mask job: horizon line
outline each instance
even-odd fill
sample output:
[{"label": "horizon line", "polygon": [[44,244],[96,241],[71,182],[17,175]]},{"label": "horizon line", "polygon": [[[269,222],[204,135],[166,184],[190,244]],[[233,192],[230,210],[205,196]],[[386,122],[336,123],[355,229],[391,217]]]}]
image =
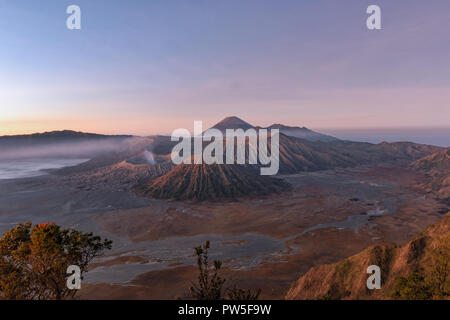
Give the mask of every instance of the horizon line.
[{"label": "horizon line", "polygon": [[[39,131],[20,131],[4,134],[0,132],[0,137],[27,135],[39,134],[68,131],[88,134],[107,135],[121,135],[138,136],[142,137],[159,135],[160,136],[169,136],[172,134],[168,132],[159,132],[137,133],[121,131],[117,132],[106,130],[95,131],[79,129],[63,128],[62,129],[58,129]],[[378,126],[370,127],[363,127],[359,126],[355,127],[308,127],[300,125],[297,126],[293,125],[286,125],[284,126],[293,127],[306,128],[315,131],[321,130],[344,131],[356,131],[360,132],[365,131],[369,132],[373,131],[392,130],[399,131],[411,129],[428,130],[450,130],[450,126],[422,126],[418,125],[412,126],[390,126],[382,127]],[[254,127],[267,128],[263,126],[256,126]],[[279,124],[284,125],[284,124],[274,122],[274,124]],[[175,127],[172,132],[177,129]],[[194,131],[187,128],[190,131]]]}]

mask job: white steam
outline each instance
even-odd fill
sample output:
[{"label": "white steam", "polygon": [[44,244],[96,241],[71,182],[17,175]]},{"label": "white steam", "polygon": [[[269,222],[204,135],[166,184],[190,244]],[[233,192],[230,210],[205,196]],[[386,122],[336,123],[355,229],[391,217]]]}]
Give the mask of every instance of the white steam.
[{"label": "white steam", "polygon": [[152,152],[146,150],[143,154],[147,162],[147,163],[152,165],[156,164],[156,161]]}]

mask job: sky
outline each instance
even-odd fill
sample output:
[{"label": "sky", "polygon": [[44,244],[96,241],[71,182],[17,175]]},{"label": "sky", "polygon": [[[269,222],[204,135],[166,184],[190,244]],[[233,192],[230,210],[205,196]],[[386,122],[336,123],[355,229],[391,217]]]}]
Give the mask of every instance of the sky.
[{"label": "sky", "polygon": [[[168,133],[177,128],[192,129],[194,120],[202,120],[207,128],[227,116],[235,115],[255,125],[268,125],[275,123],[304,126],[315,129],[450,127],[450,0],[347,0],[343,1],[327,0],[226,0],[129,0],[125,1],[97,0],[0,0],[0,135],[37,132],[66,129],[113,134],[144,134]],[[66,25],[66,8],[73,3],[81,7],[81,30],[67,30]],[[381,7],[382,30],[368,30],[366,26],[367,8],[371,3]]]}]

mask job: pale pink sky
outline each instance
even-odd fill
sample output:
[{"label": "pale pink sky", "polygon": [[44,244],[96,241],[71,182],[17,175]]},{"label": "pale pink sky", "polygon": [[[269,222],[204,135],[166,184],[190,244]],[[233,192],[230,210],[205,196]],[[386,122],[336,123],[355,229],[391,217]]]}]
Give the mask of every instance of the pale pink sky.
[{"label": "pale pink sky", "polygon": [[233,114],[253,124],[262,126],[278,123],[313,128],[444,127],[450,123],[450,36],[449,1],[435,0],[426,1],[413,0],[377,0],[382,10],[382,30],[370,31],[365,27],[366,7],[374,1],[358,0],[337,1],[325,0],[309,1],[239,0],[189,2],[176,0],[143,2],[135,0],[114,4],[105,0],[92,1],[78,0],[84,16],[82,31],[68,31],[65,27],[65,3],[56,1],[44,4],[33,1],[8,1],[0,11],[0,135],[68,129],[102,133],[139,134],[169,133],[174,129],[181,127],[192,129],[194,120],[203,120],[205,128]]}]

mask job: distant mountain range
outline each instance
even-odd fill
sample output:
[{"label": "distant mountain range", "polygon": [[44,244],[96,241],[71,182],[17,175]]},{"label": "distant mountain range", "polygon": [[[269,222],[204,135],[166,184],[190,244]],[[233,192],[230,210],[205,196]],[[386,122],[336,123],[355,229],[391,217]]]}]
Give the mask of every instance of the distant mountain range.
[{"label": "distant mountain range", "polygon": [[70,130],[64,130],[60,131],[55,131],[22,135],[14,135],[0,136],[0,147],[13,146],[33,145],[45,143],[45,144],[56,143],[61,143],[69,141],[94,140],[109,139],[123,139],[133,137],[130,135],[106,135],[90,133],[79,132]]},{"label": "distant mountain range", "polygon": [[105,135],[64,130],[65,131],[56,131],[26,135],[4,136],[0,136],[0,160],[14,159],[19,160],[34,158],[92,158],[98,156],[103,153],[120,149],[122,144],[134,137],[127,135]]},{"label": "distant mountain range", "polygon": [[[240,196],[264,194],[271,192],[281,192],[290,189],[277,179],[260,176],[256,169],[260,165],[208,165],[184,164],[176,167],[166,174],[158,178],[150,178],[138,184],[136,188],[141,195],[157,198],[183,200],[204,200],[234,198]],[[376,145],[368,143],[361,143],[336,140],[320,141],[312,141],[283,134],[280,134],[279,174],[284,174],[331,169],[339,167],[350,167],[359,165],[400,161],[410,162],[441,150],[441,148],[410,143],[384,143]],[[228,117],[212,127],[224,131],[228,129],[242,129],[257,128],[236,117]],[[248,161],[251,146],[247,143],[246,156]],[[275,126],[281,129],[281,124]],[[267,144],[271,147],[271,141]]]},{"label": "distant mountain range", "polygon": [[[88,156],[91,160],[75,167],[59,169],[53,173],[71,177],[70,181],[78,186],[89,189],[101,184],[107,184],[119,188],[134,188],[139,194],[157,198],[185,200],[200,200],[233,198],[250,195],[259,195],[289,190],[287,184],[277,178],[259,176],[259,165],[180,165],[175,167],[169,157],[176,142],[165,136],[140,137],[124,136],[109,136],[83,133],[71,131],[61,131],[25,136],[0,137],[0,158],[5,151],[14,152],[32,149],[32,155],[41,154],[58,151],[58,155],[78,155]],[[280,128],[279,173],[284,174],[349,167],[365,164],[375,164],[401,161],[409,163],[437,152],[442,152],[442,148],[405,142],[373,144],[367,143],[343,141],[317,133],[305,128],[287,126],[276,124],[268,128]],[[221,130],[258,128],[236,117],[228,117],[212,127]],[[246,153],[247,159],[250,151],[247,143]]]},{"label": "distant mountain range", "polygon": [[287,126],[280,124],[274,124],[266,128],[261,127],[252,125],[235,116],[231,116],[224,119],[212,127],[221,131],[225,133],[226,129],[240,129],[247,130],[252,128],[255,129],[278,129],[282,133],[288,136],[304,139],[310,141],[320,141],[325,142],[336,141],[340,139],[319,133],[311,130],[305,127],[295,127]]}]

